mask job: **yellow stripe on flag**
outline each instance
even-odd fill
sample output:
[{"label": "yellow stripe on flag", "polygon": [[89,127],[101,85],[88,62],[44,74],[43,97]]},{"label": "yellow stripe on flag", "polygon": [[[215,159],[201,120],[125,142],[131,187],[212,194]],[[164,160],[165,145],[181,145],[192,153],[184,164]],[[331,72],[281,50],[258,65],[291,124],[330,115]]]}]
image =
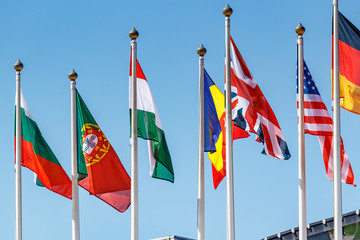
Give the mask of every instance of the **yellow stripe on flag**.
[{"label": "yellow stripe on flag", "polygon": [[[215,144],[216,150],[216,152],[210,153],[209,151],[208,156],[208,157],[211,162],[216,170],[219,171],[223,169],[223,158],[222,154],[223,148],[223,132],[221,132],[217,141]],[[210,88],[211,94],[212,94],[216,110],[220,124],[221,126],[221,122],[220,120],[225,110],[225,101],[224,94],[218,89],[216,85],[212,85]],[[223,130],[223,125],[222,128]]]}]

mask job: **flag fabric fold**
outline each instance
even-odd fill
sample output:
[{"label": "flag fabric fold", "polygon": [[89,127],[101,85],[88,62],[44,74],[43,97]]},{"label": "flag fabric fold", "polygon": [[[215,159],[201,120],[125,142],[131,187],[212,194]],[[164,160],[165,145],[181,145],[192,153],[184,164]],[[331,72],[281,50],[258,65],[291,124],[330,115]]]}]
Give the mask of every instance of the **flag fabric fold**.
[{"label": "flag fabric fold", "polygon": [[[150,176],[156,178],[174,182],[174,172],[170,154],[167,144],[164,131],[160,119],[151,91],[146,78],[137,60],[136,64],[137,80],[137,127],[138,137],[148,140],[149,157],[150,165]],[[131,89],[131,60],[130,58],[129,98],[130,118],[131,120],[131,107],[132,109],[131,100],[132,96]]]},{"label": "flag fabric fold", "polygon": [[[225,115],[225,98],[223,94],[214,83],[204,68],[204,139],[204,148],[205,152],[208,152],[208,157],[212,164],[212,171],[214,188],[216,189],[226,175],[226,160]],[[250,135],[246,132],[233,124],[232,128],[233,136],[233,140],[241,138],[245,138]]]},{"label": "flag fabric fold", "polygon": [[[360,31],[347,19],[339,12],[339,79],[340,103],[341,107],[347,110],[355,113],[360,115]],[[332,70],[333,68],[333,60],[332,62]]]},{"label": "flag fabric fold", "polygon": [[[304,60],[304,127],[305,133],[318,136],[320,146],[323,157],[326,172],[329,180],[333,182],[333,149],[333,121],[326,107],[318,90],[307,66]],[[341,150],[341,176],[342,182],[356,186],[356,183],[349,159],[344,149],[343,139],[341,138],[340,146]],[[299,104],[296,105],[299,109]],[[297,87],[298,85],[298,78],[297,80]],[[297,95],[297,102],[299,98]],[[298,95],[298,88],[297,93]]]},{"label": "flag fabric fold", "polygon": [[268,155],[281,159],[289,159],[291,155],[288,149],[287,144],[281,130],[275,115],[273,111],[259,87],[253,79],[251,74],[245,62],[231,37],[230,38],[231,42],[230,46],[231,66],[231,83],[232,105],[232,118],[236,126],[240,127],[242,129],[256,134],[257,136],[256,140],[264,145],[262,153]]},{"label": "flag fabric fold", "polygon": [[[33,117],[22,93],[20,90],[21,98],[21,146],[21,165],[28,168],[34,172],[36,177],[35,182],[38,186],[43,186],[52,191],[70,199],[71,199],[72,184],[70,179],[60,164],[56,157],[43,137],[38,126]],[[16,137],[16,131],[15,133],[15,139]]]},{"label": "flag fabric fold", "polygon": [[92,195],[94,195],[107,203],[122,213],[130,206],[130,190],[131,180],[115,151],[89,111],[78,91],[76,89],[77,130],[78,156],[78,173],[81,178],[78,184],[85,189]]}]

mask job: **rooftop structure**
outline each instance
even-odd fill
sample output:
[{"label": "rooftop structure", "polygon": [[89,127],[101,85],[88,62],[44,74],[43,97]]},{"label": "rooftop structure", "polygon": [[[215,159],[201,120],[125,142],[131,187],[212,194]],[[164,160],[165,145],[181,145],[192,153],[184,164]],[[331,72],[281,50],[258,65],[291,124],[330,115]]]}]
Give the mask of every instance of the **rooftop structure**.
[{"label": "rooftop structure", "polygon": [[195,240],[193,239],[188,238],[184,237],[183,237],[172,235],[170,236],[164,237],[153,239],[149,239],[152,240]]},{"label": "rooftop structure", "polygon": [[[308,240],[333,240],[333,218],[324,219],[307,225],[307,232]],[[343,239],[352,240],[359,239],[360,235],[360,209],[349,213],[343,214]],[[299,228],[292,228],[292,229],[269,236],[262,239],[263,240],[299,240],[299,231],[298,233]]]}]

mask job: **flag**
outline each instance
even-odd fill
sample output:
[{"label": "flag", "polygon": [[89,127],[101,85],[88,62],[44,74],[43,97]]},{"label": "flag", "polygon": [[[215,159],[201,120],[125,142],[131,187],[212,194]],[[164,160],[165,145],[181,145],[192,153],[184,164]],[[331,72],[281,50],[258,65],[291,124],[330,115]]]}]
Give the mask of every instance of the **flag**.
[{"label": "flag", "polygon": [[355,113],[360,114],[360,31],[347,19],[339,12],[339,79],[340,103],[341,107],[347,110]]},{"label": "flag", "polygon": [[[70,179],[60,164],[56,157],[43,137],[37,124],[29,109],[22,92],[20,91],[21,97],[20,105],[21,109],[21,165],[28,168],[34,172],[36,177],[36,184],[47,188],[52,191],[70,199],[71,199],[72,184]],[[15,145],[16,143],[16,131],[15,133]]]},{"label": "flag", "polygon": [[77,90],[76,91],[77,130],[78,166],[78,173],[80,177],[78,184],[85,189],[92,195],[94,195],[107,203],[122,213],[130,206],[130,191],[131,181],[129,176],[112,146],[91,114]]},{"label": "flag", "polygon": [[231,66],[231,82],[232,104],[232,118],[237,126],[246,131],[249,132],[255,133],[257,136],[256,140],[264,144],[264,149],[262,153],[281,159],[289,159],[291,155],[289,151],[285,140],[275,115],[265,97],[257,84],[253,79],[251,74],[245,62],[231,37],[230,38],[231,42],[230,46]]},{"label": "flag", "polygon": [[[174,182],[174,173],[171,158],[166,141],[165,134],[163,130],[157,109],[149,86],[146,78],[137,60],[136,64],[137,80],[137,127],[138,137],[148,140],[148,144],[150,165],[150,176],[156,178]],[[132,109],[131,100],[131,58],[130,60],[130,67],[129,90],[129,98],[130,118],[131,120],[131,107]]]},{"label": "flag", "polygon": [[[333,136],[333,124],[332,119],[325,105],[305,62],[304,60],[304,127],[305,133],[317,136],[319,141],[327,175],[329,180],[333,182],[333,152],[332,148],[333,142],[332,140]],[[349,159],[344,149],[343,139],[341,139],[340,149],[341,147],[341,176],[342,182],[356,186],[354,176]]]},{"label": "flag", "polygon": [[[208,157],[212,164],[212,171],[214,188],[216,189],[226,175],[226,160],[225,115],[225,98],[223,94],[214,83],[206,71],[204,70],[204,138],[204,150],[208,152]],[[232,128],[233,136],[233,140],[240,138],[245,138],[249,136],[249,134],[233,124]]]},{"label": "flag", "polygon": [[[216,151],[215,143],[217,142],[221,133],[221,128],[216,109],[216,107],[214,102],[217,95],[220,95],[220,99],[225,97],[223,95],[213,82],[208,74],[204,68],[204,125],[203,123],[204,129],[204,152],[212,152]],[[214,89],[214,97],[211,89]]]}]

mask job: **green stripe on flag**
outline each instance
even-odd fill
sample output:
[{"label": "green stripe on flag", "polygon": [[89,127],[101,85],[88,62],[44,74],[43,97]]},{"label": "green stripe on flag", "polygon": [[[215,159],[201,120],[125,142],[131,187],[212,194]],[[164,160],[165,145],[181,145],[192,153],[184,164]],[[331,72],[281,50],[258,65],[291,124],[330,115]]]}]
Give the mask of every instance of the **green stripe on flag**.
[{"label": "green stripe on flag", "polygon": [[[22,107],[21,110],[21,132],[23,140],[32,143],[34,153],[39,156],[55,164],[60,165],[60,164],[56,157],[47,143],[43,137],[38,126],[36,122],[26,116],[25,111]],[[16,132],[14,135],[16,136]]]},{"label": "green stripe on flag", "polygon": [[82,130],[84,124],[90,123],[96,125],[98,125],[97,124],[83,100],[78,91],[76,89],[76,93],[77,123],[77,137],[78,145],[77,143],[78,153],[78,173],[80,178],[79,180],[84,178],[88,176],[85,160],[84,155],[81,153],[83,152],[82,145],[82,140],[81,136],[82,136],[81,130]]},{"label": "green stripe on flag", "polygon": [[[146,140],[152,140],[153,150],[153,154],[156,160],[154,171],[152,177],[167,180],[174,183],[174,173],[170,154],[168,148],[165,136],[164,131],[156,126],[155,114],[151,112],[141,111],[143,110],[137,110],[137,125],[138,137],[142,138]],[[131,128],[131,118],[132,114],[130,108],[130,130]],[[130,132],[130,138],[131,136],[131,130]]]},{"label": "green stripe on flag", "polygon": [[153,150],[154,156],[157,161],[154,169],[153,176],[154,178],[158,178],[170,181],[170,182],[174,182],[174,173],[170,154],[168,148],[164,132],[159,128],[157,128],[157,133],[159,141],[152,141],[153,146]]},{"label": "green stripe on flag", "polygon": [[[138,137],[140,137],[144,139],[149,140],[159,141],[158,138],[157,128],[155,124],[155,114],[153,113],[140,110],[137,110],[137,127]],[[130,111],[130,138],[131,136],[131,127],[132,129],[131,120],[132,115],[131,112],[131,108]]]}]

